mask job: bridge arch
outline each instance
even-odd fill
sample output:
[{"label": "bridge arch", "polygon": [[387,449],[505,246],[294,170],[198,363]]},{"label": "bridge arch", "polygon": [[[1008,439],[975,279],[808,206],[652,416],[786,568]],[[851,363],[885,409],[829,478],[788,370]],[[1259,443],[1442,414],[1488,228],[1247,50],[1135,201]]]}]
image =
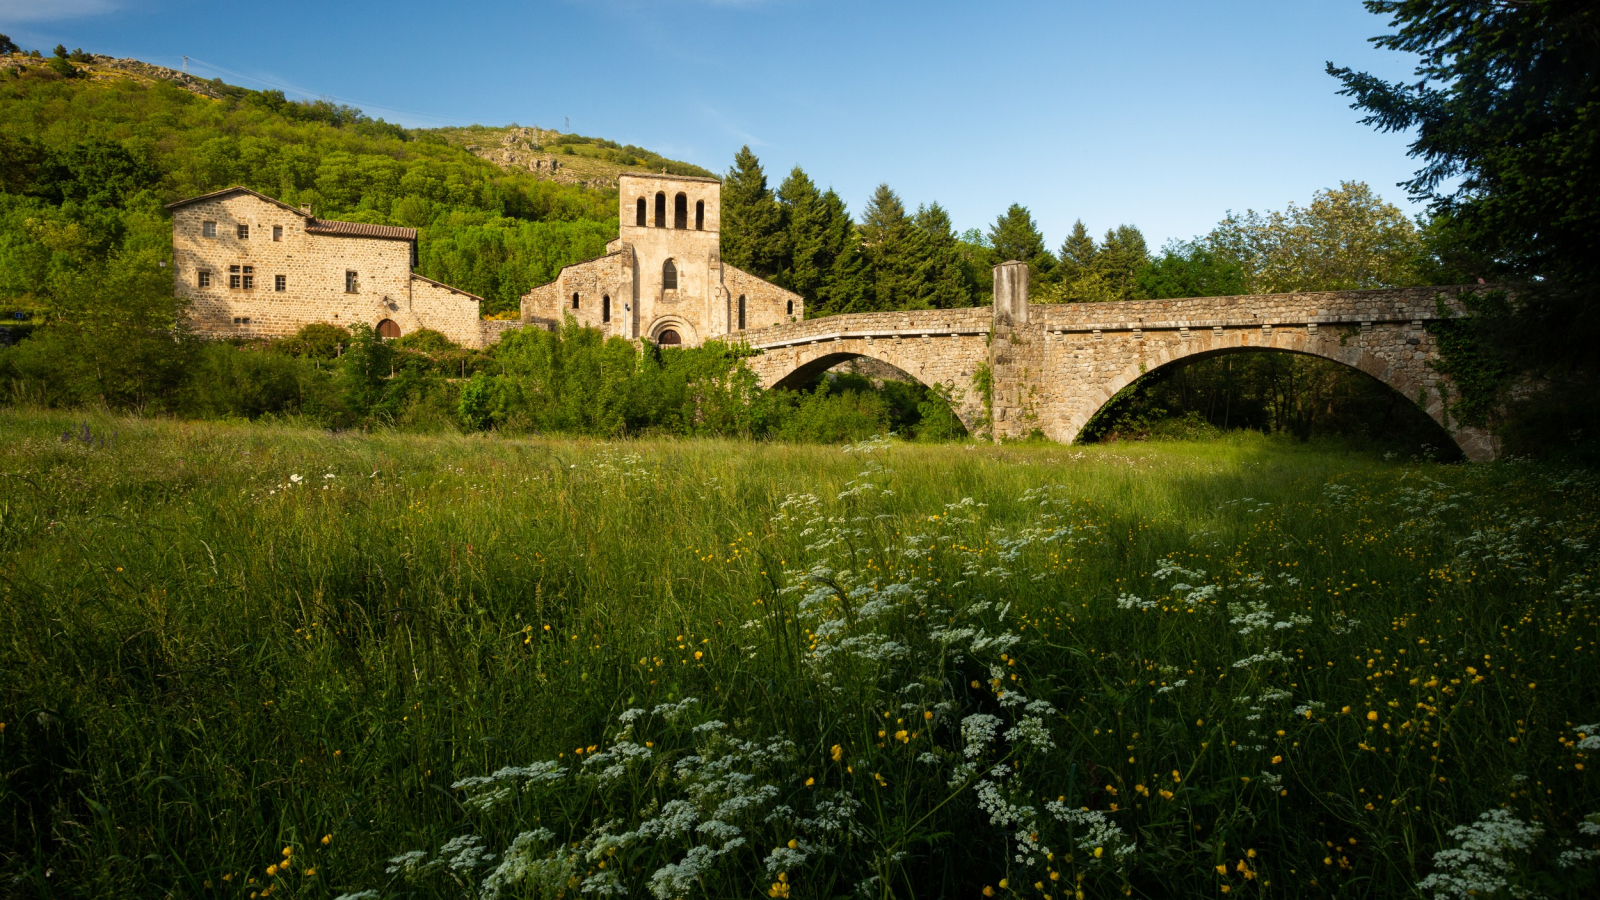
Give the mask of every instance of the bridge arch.
[{"label": "bridge arch", "polygon": [[987,410],[972,378],[986,359],[985,337],[982,333],[919,336],[883,337],[845,336],[765,349],[764,353],[746,361],[767,388],[801,388],[821,377],[826,371],[853,359],[866,359],[884,363],[903,373],[907,378],[944,396],[956,417],[970,433],[978,433],[987,420]]},{"label": "bridge arch", "polygon": [[[1106,381],[1083,392],[1078,400],[1072,403],[1056,438],[1065,442],[1075,441],[1087,425],[1118,393],[1144,376],[1172,366],[1180,366],[1232,354],[1277,352],[1323,359],[1360,371],[1407,399],[1440,426],[1461,451],[1469,458],[1480,458],[1493,443],[1485,431],[1464,427],[1448,415],[1445,400],[1435,384],[1422,383],[1407,367],[1396,365],[1393,360],[1349,339],[1349,335],[1319,334],[1307,328],[1281,329],[1269,338],[1236,330],[1219,338],[1210,334],[1175,342],[1155,342]],[[1432,343],[1432,338],[1424,333],[1392,341],[1419,348]]]}]

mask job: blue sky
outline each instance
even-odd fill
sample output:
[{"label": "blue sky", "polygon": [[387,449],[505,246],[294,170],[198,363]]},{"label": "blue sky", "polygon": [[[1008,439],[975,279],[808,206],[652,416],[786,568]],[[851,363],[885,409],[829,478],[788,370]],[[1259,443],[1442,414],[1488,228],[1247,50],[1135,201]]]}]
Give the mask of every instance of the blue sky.
[{"label": "blue sky", "polygon": [[408,125],[519,123],[566,129],[635,144],[721,172],[745,142],[761,157],[774,187],[795,163],[859,211],[878,182],[887,182],[910,206],[938,200],[961,228],[986,227],[1013,201],[1030,207],[1053,248],[1079,217],[1097,234],[1124,222],[1141,227],[1153,245],[1205,232],[1229,209],[1276,209],[1345,180],[1365,180],[1387,199],[1415,212],[1396,185],[1413,171],[1404,137],[1363,127],[1322,67],[1329,60],[1396,78],[1409,77],[1412,60],[1371,48],[1367,39],[1388,29],[1355,0],[1238,0],[1234,2],[872,2],[868,0],[480,0],[470,3],[182,0],[0,0],[0,29],[27,48],[65,45],[177,67],[188,54],[192,72],[251,87],[288,86],[302,96],[331,96]]}]

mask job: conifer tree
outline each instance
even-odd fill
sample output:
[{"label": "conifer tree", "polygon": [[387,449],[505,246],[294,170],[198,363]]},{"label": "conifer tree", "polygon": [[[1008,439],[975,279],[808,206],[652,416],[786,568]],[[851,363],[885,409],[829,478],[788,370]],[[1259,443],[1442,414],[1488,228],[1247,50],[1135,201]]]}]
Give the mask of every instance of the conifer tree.
[{"label": "conifer tree", "polygon": [[876,310],[915,308],[920,294],[916,276],[916,261],[912,244],[912,224],[899,197],[885,184],[879,184],[865,210],[859,230],[863,241],[871,270],[872,286],[870,308]]},{"label": "conifer tree", "polygon": [[785,234],[785,255],[776,282],[802,295],[809,304],[814,304],[831,265],[833,254],[827,240],[827,215],[822,196],[815,184],[800,167],[796,165],[778,190],[777,197]]},{"label": "conifer tree", "polygon": [[761,277],[774,277],[781,269],[785,253],[782,214],[768,184],[759,160],[746,145],[736,155],[733,166],[723,180],[720,245],[724,262]]},{"label": "conifer tree", "polygon": [[966,265],[948,214],[938,203],[927,206],[920,207],[912,219],[912,237],[913,255],[916,261],[915,279],[918,284],[920,306],[942,309],[974,306],[975,290],[970,281]]},{"label": "conifer tree", "polygon": [[1060,249],[1058,278],[1064,282],[1069,282],[1081,277],[1091,268],[1098,250],[1095,240],[1089,233],[1082,220],[1078,219]]},{"label": "conifer tree", "polygon": [[1092,271],[1100,277],[1115,299],[1133,299],[1137,289],[1137,274],[1151,259],[1146,241],[1139,229],[1130,225],[1122,225],[1107,232],[1092,265]]},{"label": "conifer tree", "polygon": [[1044,240],[1028,209],[1018,204],[1013,204],[996,221],[989,231],[990,242],[995,254],[997,263],[1013,260],[1029,263],[1032,278],[1048,277],[1052,272],[1056,262],[1053,256],[1045,249]]}]

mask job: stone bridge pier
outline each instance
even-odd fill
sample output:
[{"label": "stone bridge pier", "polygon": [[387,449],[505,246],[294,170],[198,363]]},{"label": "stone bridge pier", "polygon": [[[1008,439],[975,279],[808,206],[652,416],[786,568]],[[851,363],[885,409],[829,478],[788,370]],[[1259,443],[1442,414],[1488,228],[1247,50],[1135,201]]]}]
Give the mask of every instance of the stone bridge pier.
[{"label": "stone bridge pier", "polygon": [[1429,364],[1438,358],[1437,342],[1424,326],[1445,312],[1462,314],[1457,295],[1475,288],[1460,286],[1069,304],[1029,304],[1027,265],[1011,261],[995,268],[992,308],[840,315],[744,333],[745,342],[762,353],[746,361],[765,386],[803,384],[837,363],[859,356],[882,360],[946,395],[967,429],[1003,440],[1039,434],[1069,443],[1117,392],[1150,371],[1224,353],[1271,350],[1323,357],[1363,371],[1413,401],[1448,432],[1470,460],[1489,460],[1498,455],[1499,445],[1488,431],[1461,425],[1446,413],[1453,386]]}]

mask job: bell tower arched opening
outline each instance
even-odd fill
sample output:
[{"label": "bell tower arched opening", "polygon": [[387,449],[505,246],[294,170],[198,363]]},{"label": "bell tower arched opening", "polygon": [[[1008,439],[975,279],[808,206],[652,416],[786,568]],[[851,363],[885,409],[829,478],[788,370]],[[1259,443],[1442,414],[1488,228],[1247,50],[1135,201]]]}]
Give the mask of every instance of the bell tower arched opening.
[{"label": "bell tower arched opening", "polygon": [[657,192],[655,196],[654,227],[661,228],[667,227],[667,217],[666,194],[663,192]]}]

